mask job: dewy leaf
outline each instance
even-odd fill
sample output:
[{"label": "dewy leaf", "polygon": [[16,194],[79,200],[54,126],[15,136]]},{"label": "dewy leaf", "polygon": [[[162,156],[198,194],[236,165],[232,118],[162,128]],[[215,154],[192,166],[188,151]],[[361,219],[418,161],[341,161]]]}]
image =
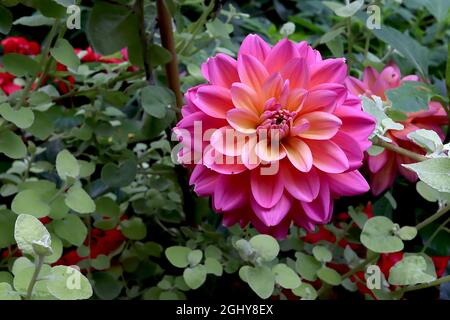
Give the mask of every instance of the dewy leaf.
[{"label": "dewy leaf", "polygon": [[189,264],[188,256],[191,251],[192,251],[190,248],[181,246],[173,246],[166,249],[165,254],[170,263],[175,266],[179,268],[184,268],[188,266]]},{"label": "dewy leaf", "polygon": [[167,109],[175,106],[175,97],[172,91],[164,87],[153,86],[149,86],[142,89],[141,94],[141,104],[145,112],[154,117],[160,119],[164,118],[167,112]]},{"label": "dewy leaf", "polygon": [[280,247],[277,241],[272,237],[268,235],[257,235],[252,237],[249,242],[252,247],[261,258],[265,261],[271,261],[276,258],[279,252]]},{"label": "dewy leaf", "polygon": [[10,53],[3,57],[3,64],[6,71],[16,76],[21,77],[30,75],[34,75],[40,71],[40,65],[34,60],[28,56],[14,53]]},{"label": "dewy leaf", "polygon": [[286,289],[294,289],[298,287],[301,283],[301,281],[298,275],[289,267],[285,264],[277,264],[272,268],[272,272],[275,276],[275,279],[276,283]]},{"label": "dewy leaf", "polygon": [[405,167],[410,170],[415,172],[421,180],[433,188],[440,192],[450,192],[450,158],[435,158],[427,160],[418,163],[410,164],[401,164]]},{"label": "dewy leaf", "polygon": [[58,154],[56,158],[56,169],[58,174],[62,179],[66,179],[68,177],[77,178],[80,173],[80,167],[78,162],[76,158],[67,150],[63,150],[58,153]]},{"label": "dewy leaf", "polygon": [[275,281],[275,277],[270,269],[266,266],[259,266],[257,267],[253,267],[248,269],[246,273],[248,283],[251,288],[260,298],[265,299],[269,298],[272,294],[274,289]]},{"label": "dewy leaf", "polygon": [[0,115],[6,120],[13,123],[18,127],[22,129],[28,128],[33,124],[34,120],[34,115],[33,111],[29,108],[21,108],[15,111],[8,103],[4,103],[0,105]]},{"label": "dewy leaf", "polygon": [[12,22],[13,17],[11,13],[8,9],[1,5],[0,6],[0,33],[7,35],[9,32],[11,28]]},{"label": "dewy leaf", "polygon": [[76,54],[72,46],[67,40],[63,39],[58,39],[54,46],[50,51],[51,54],[57,61],[71,69],[76,70],[80,64],[80,60]]},{"label": "dewy leaf", "polygon": [[428,104],[430,101],[433,94],[428,87],[424,83],[411,81],[404,81],[399,87],[392,89],[386,90],[386,94],[387,98],[391,101],[392,105],[392,109],[405,112],[414,112],[428,109]]},{"label": "dewy leaf", "polygon": [[413,141],[420,146],[426,149],[430,153],[440,152],[443,150],[443,146],[442,141],[438,134],[434,130],[419,129],[408,134],[407,137]]},{"label": "dewy leaf", "polygon": [[405,34],[404,34],[397,30],[388,26],[382,26],[384,28],[372,30],[376,37],[385,42],[398,51],[410,61],[420,72],[424,76],[428,75],[429,53],[427,48],[419,44],[416,40]]},{"label": "dewy leaf", "polygon": [[31,215],[37,218],[41,218],[49,215],[51,209],[47,202],[43,200],[41,195],[38,191],[31,189],[19,192],[14,198],[11,205],[11,209],[17,214],[24,214]]},{"label": "dewy leaf", "polygon": [[366,222],[363,229],[361,234],[360,239],[363,245],[367,248],[375,252],[380,253],[389,253],[401,251],[404,247],[402,240],[393,234],[394,227],[394,223],[389,219],[385,217],[381,216],[377,216],[370,219]]},{"label": "dewy leaf", "polygon": [[18,216],[16,221],[15,226],[14,236],[17,243],[19,249],[25,254],[34,255],[33,243],[38,241],[41,242],[50,248],[51,244],[51,238],[50,234],[42,223],[36,218],[30,215],[22,214]]},{"label": "dewy leaf", "polygon": [[402,258],[403,259],[392,267],[389,274],[389,283],[395,285],[413,285],[423,283],[427,283],[435,280],[437,276],[427,273],[427,263],[424,257],[419,255],[409,255]]},{"label": "dewy leaf", "polygon": [[186,268],[183,273],[183,277],[187,285],[192,289],[197,289],[204,283],[206,279],[207,273],[205,266],[201,265],[198,265],[192,268]]},{"label": "dewy leaf", "polygon": [[24,158],[27,153],[27,149],[21,138],[10,130],[0,130],[0,153],[4,153],[8,157],[13,159],[17,159]]},{"label": "dewy leaf", "polygon": [[69,208],[81,214],[86,214],[94,212],[96,208],[95,203],[85,190],[81,186],[76,184],[69,189],[66,196],[65,203]]},{"label": "dewy leaf", "polygon": [[92,288],[88,279],[78,270],[72,267],[66,266],[56,266],[51,269],[51,271],[47,285],[49,292],[58,299],[63,300],[79,300],[88,299],[92,296],[93,292]]}]

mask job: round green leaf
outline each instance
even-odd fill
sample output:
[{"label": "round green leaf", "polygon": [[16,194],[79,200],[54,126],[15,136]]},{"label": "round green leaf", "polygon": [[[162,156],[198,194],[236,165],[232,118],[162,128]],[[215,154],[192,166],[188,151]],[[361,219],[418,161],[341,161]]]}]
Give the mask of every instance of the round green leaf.
[{"label": "round green leaf", "polygon": [[297,272],[305,279],[309,281],[313,281],[316,280],[316,274],[319,269],[320,269],[321,265],[314,257],[300,252],[297,253],[297,258],[295,266]]},{"label": "round green leaf", "polygon": [[145,112],[154,117],[160,119],[164,118],[167,112],[168,108],[175,106],[175,97],[172,91],[171,91],[165,87],[149,86],[142,89],[141,94],[141,105]]},{"label": "round green leaf", "polygon": [[318,261],[323,262],[328,262],[332,260],[332,254],[330,250],[324,246],[318,245],[319,246],[315,246],[312,251],[314,256]]},{"label": "round green leaf", "polygon": [[52,238],[51,246],[52,254],[48,256],[46,256],[44,262],[50,264],[54,263],[60,259],[62,255],[63,251],[63,246],[62,242],[58,237],[53,234],[51,234],[51,240]]},{"label": "round green leaf", "polygon": [[405,226],[400,229],[398,234],[402,240],[406,240],[405,241],[414,239],[417,235],[417,229],[414,227],[409,226]]},{"label": "round green leaf", "polygon": [[199,264],[203,257],[203,252],[200,250],[193,250],[188,254],[188,258],[189,264],[192,268],[193,267]]},{"label": "round green leaf", "polygon": [[316,290],[311,284],[307,283],[302,283],[300,286],[292,290],[292,293],[306,300],[314,300],[316,299],[318,295]]},{"label": "round green leaf", "polygon": [[275,277],[270,269],[266,266],[257,266],[259,267],[249,268],[246,273],[248,283],[251,288],[260,298],[265,299],[269,298],[272,294],[274,289],[275,281]]},{"label": "round green leaf", "polygon": [[322,266],[317,272],[317,276],[323,281],[331,285],[336,286],[340,284],[342,280],[341,275],[336,271],[335,270],[325,266]]},{"label": "round green leaf", "polygon": [[287,265],[283,264],[276,264],[272,269],[272,271],[275,276],[275,281],[281,286],[286,289],[293,289],[298,287],[301,283],[301,281],[298,275],[290,268]]},{"label": "round green leaf", "polygon": [[53,230],[55,231],[56,235],[74,245],[78,247],[82,245],[86,238],[88,232],[87,228],[80,218],[76,215],[70,214],[65,217],[64,219],[58,220],[52,222]]},{"label": "round green leaf", "polygon": [[62,179],[66,179],[68,177],[77,178],[80,172],[80,167],[78,162],[76,158],[67,150],[63,150],[58,153],[58,154],[56,158],[56,169],[58,174]]},{"label": "round green leaf", "polygon": [[12,212],[8,210],[0,210],[0,248],[5,248],[13,244],[14,242],[14,228],[15,222],[17,218],[17,215]]},{"label": "round green leaf", "polygon": [[21,297],[19,293],[13,290],[10,284],[8,283],[0,283],[0,301],[3,300],[21,300]]},{"label": "round green leaf", "polygon": [[76,54],[72,46],[67,40],[63,39],[58,39],[54,46],[50,51],[51,54],[57,61],[71,69],[77,70],[80,64],[80,60]]},{"label": "round green leaf", "polygon": [[6,71],[16,76],[21,77],[29,75],[34,75],[40,71],[40,65],[34,60],[28,56],[15,53],[11,53],[3,56],[3,64]]},{"label": "round green leaf", "polygon": [[363,245],[367,248],[375,252],[380,253],[388,253],[397,252],[403,250],[404,245],[401,239],[393,234],[394,224],[391,220],[386,217],[382,216],[378,216],[370,219],[366,222],[364,226],[361,234],[360,239]]},{"label": "round green leaf", "polygon": [[15,111],[8,103],[4,103],[0,105],[0,115],[6,120],[14,124],[18,127],[22,129],[29,128],[33,124],[34,120],[34,115],[33,111],[29,108],[21,108]]},{"label": "round green leaf", "polygon": [[43,201],[42,196],[36,191],[32,189],[28,189],[30,190],[25,190],[18,193],[14,198],[11,205],[11,209],[17,214],[24,214],[31,215],[35,217],[40,218],[44,217],[50,214],[50,207],[47,202]]},{"label": "round green leaf", "polygon": [[24,158],[27,153],[27,149],[21,138],[10,130],[0,130],[0,153],[4,153],[8,157],[13,159],[17,159]]},{"label": "round green leaf", "polygon": [[249,240],[250,244],[256,253],[265,261],[271,261],[276,258],[279,252],[280,247],[277,241],[272,237],[268,235],[256,235]]},{"label": "round green leaf", "polygon": [[105,300],[111,300],[115,299],[119,296],[122,291],[124,286],[122,282],[115,278],[108,272],[97,272],[93,274],[94,288],[95,293],[100,299]]},{"label": "round green leaf", "polygon": [[22,214],[18,216],[16,221],[15,226],[14,236],[18,246],[21,251],[26,254],[34,255],[33,243],[39,243],[50,248],[51,244],[51,238],[50,234],[42,223],[38,219],[30,215]]},{"label": "round green leaf", "polygon": [[67,192],[65,203],[69,208],[81,214],[86,214],[94,212],[96,208],[95,203],[92,199],[83,188],[79,185],[73,185]]},{"label": "round green leaf", "polygon": [[192,289],[197,289],[204,283],[206,279],[207,273],[205,266],[201,265],[198,265],[192,268],[186,268],[183,273],[183,277],[187,285]]},{"label": "round green leaf", "polygon": [[165,254],[170,263],[175,266],[179,268],[184,268],[188,266],[189,264],[188,256],[191,251],[192,251],[190,248],[181,246],[173,246],[166,249]]},{"label": "round green leaf", "polygon": [[206,258],[205,261],[205,265],[207,272],[207,273],[216,275],[217,276],[221,276],[223,272],[223,268],[221,263],[217,260],[213,258]]},{"label": "round green leaf", "polygon": [[141,218],[137,218],[135,217],[128,220],[125,220],[121,222],[120,227],[121,225],[121,230],[124,236],[132,240],[140,240],[144,239],[147,235],[147,228],[145,224],[143,222]]},{"label": "round green leaf", "polygon": [[47,285],[49,292],[59,300],[76,300],[89,299],[93,293],[92,288],[88,280],[81,272],[74,268],[66,266],[56,266],[51,269],[51,271]]},{"label": "round green leaf", "polygon": [[388,282],[391,284],[396,285],[413,285],[422,283],[426,283],[436,280],[436,274],[430,274],[430,270],[428,270],[427,261],[423,256],[417,255],[405,255],[401,261],[397,263],[390,269]]}]

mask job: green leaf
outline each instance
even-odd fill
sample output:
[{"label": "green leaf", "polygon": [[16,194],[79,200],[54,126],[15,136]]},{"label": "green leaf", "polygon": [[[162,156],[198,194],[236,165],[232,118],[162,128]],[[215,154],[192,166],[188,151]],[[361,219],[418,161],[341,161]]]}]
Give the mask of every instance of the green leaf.
[{"label": "green leaf", "polygon": [[40,14],[34,14],[30,16],[24,16],[19,18],[12,23],[15,25],[22,25],[31,27],[46,26],[50,26],[54,24],[54,18],[49,18],[44,16]]},{"label": "green leaf", "polygon": [[51,234],[51,239],[52,239],[51,243],[51,247],[52,253],[51,255],[45,257],[44,262],[50,264],[52,264],[56,262],[61,258],[63,251],[63,246],[62,242],[58,237],[53,234]]},{"label": "green leaf", "polygon": [[33,124],[34,120],[34,115],[33,111],[29,108],[21,108],[15,111],[8,103],[4,103],[0,105],[0,115],[6,120],[13,123],[18,127],[22,129],[29,128]]},{"label": "green leaf", "polygon": [[81,214],[86,214],[94,212],[96,208],[95,203],[92,199],[87,193],[80,185],[76,184],[70,188],[67,192],[65,203],[69,208]]},{"label": "green leaf", "polygon": [[320,43],[323,44],[329,42],[333,40],[345,31],[345,27],[339,27],[339,28],[331,30],[324,34],[320,39]]},{"label": "green leaf", "polygon": [[119,205],[113,200],[110,198],[105,196],[95,200],[96,208],[96,213],[97,213],[102,216],[107,217],[113,218],[117,218],[120,216],[121,212]]},{"label": "green leaf", "polygon": [[401,164],[406,168],[417,173],[419,179],[440,192],[450,192],[450,158],[435,158],[412,164]]},{"label": "green leaf", "polygon": [[72,46],[67,40],[63,39],[58,39],[54,46],[50,51],[51,54],[57,61],[71,69],[76,70],[80,64],[80,60],[76,54]]},{"label": "green leaf", "polygon": [[14,230],[15,222],[17,218],[17,215],[8,210],[4,209],[0,210],[0,248],[5,248],[13,244],[14,242]]},{"label": "green leaf", "polygon": [[320,279],[328,284],[335,286],[336,286],[342,283],[342,278],[340,274],[336,271],[335,270],[325,266],[323,266],[317,271],[317,275]]},{"label": "green leaf", "polygon": [[95,293],[100,299],[105,300],[111,300],[115,299],[119,296],[122,291],[124,286],[122,282],[115,278],[109,273],[105,272],[97,272],[93,274],[94,288]]},{"label": "green leaf", "polygon": [[397,285],[413,285],[423,283],[427,283],[435,280],[437,275],[427,273],[427,263],[424,257],[419,255],[409,255],[404,257],[401,261],[397,263],[390,269],[389,278],[388,280],[390,284]]},{"label": "green leaf", "polygon": [[39,243],[49,248],[51,245],[51,238],[50,234],[42,223],[38,219],[30,215],[20,214],[17,219],[15,225],[14,237],[17,243],[19,249],[25,254],[34,255],[35,253],[33,246],[34,243]]},{"label": "green leaf", "polygon": [[103,254],[99,254],[95,259],[91,259],[91,266],[97,270],[105,270],[110,268],[111,266],[110,258],[107,256]]},{"label": "green leaf", "polygon": [[95,171],[96,166],[95,163],[82,160],[78,160],[79,170],[80,171],[79,176],[81,178],[86,178],[91,176]]},{"label": "green leaf", "polygon": [[215,258],[211,258],[209,257],[205,259],[205,267],[207,271],[207,273],[216,275],[217,276],[222,276],[223,272],[223,268],[221,263],[217,260]]},{"label": "green leaf", "polygon": [[294,289],[301,285],[301,281],[298,275],[290,268],[285,264],[277,264],[272,268],[272,272],[275,276],[275,282],[281,286],[286,289]]},{"label": "green leaf", "polygon": [[105,55],[109,55],[119,51],[123,48],[134,42],[138,39],[138,26],[137,19],[131,10],[127,10],[122,6],[111,4],[101,1],[96,1],[93,7],[87,23],[87,29],[86,31],[89,42],[93,47],[96,52]]},{"label": "green leaf", "polygon": [[[13,289],[9,283],[0,283],[0,301],[5,300],[21,300],[21,297],[19,293],[13,290]],[[0,18],[2,19],[1,15],[1,11],[0,14]],[[1,28],[0,30],[1,32]]]},{"label": "green leaf", "polygon": [[10,11],[6,8],[0,5],[0,33],[2,33],[6,35],[9,33],[12,25],[12,21],[13,17]]},{"label": "green leaf", "polygon": [[56,235],[72,244],[76,246],[81,246],[86,238],[88,231],[85,225],[79,217],[71,214],[72,215],[67,215],[64,219],[60,220],[56,220],[52,222],[53,230],[55,231]]},{"label": "green leaf", "polygon": [[394,235],[394,223],[389,219],[385,217],[381,216],[377,216],[370,219],[366,222],[363,229],[361,234],[360,239],[363,245],[367,248],[375,252],[380,253],[388,253],[397,252],[403,250],[404,245],[401,239]]},{"label": "green leaf", "polygon": [[373,30],[374,35],[381,40],[385,42],[398,51],[410,61],[419,71],[425,78],[428,73],[429,55],[428,49],[419,44],[416,40],[405,34],[404,34],[397,30],[385,25],[380,29]]},{"label": "green leaf", "polygon": [[443,149],[443,144],[438,134],[432,130],[420,129],[412,132],[407,135],[407,137],[420,146],[427,150],[428,153],[441,152]]},{"label": "green leaf", "polygon": [[302,283],[300,286],[292,290],[293,291],[291,292],[297,296],[301,297],[306,300],[314,300],[316,299],[318,295],[316,290],[311,284],[307,283]]},{"label": "green leaf", "polygon": [[78,162],[76,158],[67,150],[63,150],[58,153],[58,154],[56,158],[56,169],[58,174],[61,178],[65,180],[68,177],[77,178],[80,173],[80,167]]},{"label": "green leaf", "polygon": [[200,250],[192,250],[188,255],[189,266],[194,267],[200,263],[203,257],[203,252]]},{"label": "green leaf", "polygon": [[405,112],[414,112],[428,109],[428,103],[431,101],[432,93],[427,87],[424,83],[409,81],[404,81],[399,87],[392,89],[386,90],[385,94],[392,104],[392,109]]},{"label": "green leaf", "polygon": [[133,240],[140,240],[144,239],[147,235],[147,228],[141,218],[134,217],[130,219],[122,221],[120,225],[121,227],[121,231],[126,238]]},{"label": "green leaf", "polygon": [[317,260],[321,262],[330,262],[332,259],[332,255],[331,251],[327,248],[323,246],[317,245],[319,246],[315,246],[312,251],[314,256],[316,259]]},{"label": "green leaf", "polygon": [[321,265],[313,256],[308,255],[301,252],[296,253],[297,258],[295,266],[296,270],[302,277],[303,278],[309,281],[315,281],[316,279],[316,274],[319,269],[320,269]]},{"label": "green leaf", "polygon": [[34,216],[40,218],[50,215],[50,207],[47,202],[42,199],[42,195],[35,190],[31,189],[19,192],[14,198],[11,205],[11,209],[17,214],[26,214]]},{"label": "green leaf", "polygon": [[222,255],[222,254],[221,250],[217,247],[213,245],[209,245],[205,250],[205,257],[208,258],[213,258],[219,260],[221,259]]},{"label": "green leaf", "polygon": [[101,174],[101,178],[105,183],[111,187],[123,187],[127,186],[133,182],[135,177],[137,173],[137,165],[136,161],[132,159],[128,159],[118,166],[113,163],[109,163],[105,165],[102,169]]},{"label": "green leaf", "polygon": [[21,138],[10,130],[0,130],[0,153],[3,153],[10,158],[15,159],[19,159],[25,157],[27,153],[27,149]]},{"label": "green leaf", "polygon": [[279,252],[280,248],[279,244],[272,236],[266,235],[257,235],[252,237],[249,242],[251,246],[258,255],[265,261],[271,261],[276,258]]},{"label": "green leaf", "polygon": [[260,298],[265,299],[269,298],[272,294],[274,289],[275,281],[275,277],[270,269],[266,266],[259,266],[257,267],[252,267],[247,270],[246,274],[248,283],[251,288]]},{"label": "green leaf", "polygon": [[449,11],[450,7],[450,2],[447,0],[423,0],[425,6],[432,15],[440,22],[444,22],[448,16]]},{"label": "green leaf", "polygon": [[192,268],[186,268],[183,273],[183,277],[187,285],[192,289],[198,289],[204,283],[206,279],[207,273],[205,266],[201,265],[198,265]]},{"label": "green leaf", "polygon": [[406,241],[414,239],[417,235],[417,230],[415,227],[407,226],[403,226],[405,227],[400,228],[399,233],[398,232],[400,238],[405,241]]},{"label": "green leaf", "polygon": [[173,108],[175,105],[175,97],[172,91],[164,87],[153,86],[149,86],[142,89],[141,94],[141,105],[145,112],[154,117],[161,119],[165,117],[167,112],[167,108]]},{"label": "green leaf", "polygon": [[19,77],[28,76],[34,75],[40,71],[40,65],[34,60],[31,57],[24,55],[14,53],[10,53],[3,57],[3,64],[6,71],[14,75]]},{"label": "green leaf", "polygon": [[173,246],[166,249],[165,254],[170,263],[175,266],[179,268],[184,268],[188,266],[189,264],[188,256],[191,251],[192,251],[190,248],[181,246]]},{"label": "green leaf", "polygon": [[352,16],[356,14],[364,4],[364,0],[356,0],[346,5],[342,5],[342,4],[330,1],[323,1],[324,4],[332,10],[333,10],[335,14],[341,17],[347,18]]},{"label": "green leaf", "polygon": [[88,280],[81,272],[74,268],[66,266],[56,266],[51,269],[51,271],[47,285],[49,292],[58,299],[63,300],[76,300],[89,299],[93,293],[92,288]]},{"label": "green leaf", "polygon": [[417,192],[426,200],[431,202],[435,202],[441,200],[450,202],[450,193],[442,192],[440,192],[430,186],[422,181],[418,181],[416,185]]}]

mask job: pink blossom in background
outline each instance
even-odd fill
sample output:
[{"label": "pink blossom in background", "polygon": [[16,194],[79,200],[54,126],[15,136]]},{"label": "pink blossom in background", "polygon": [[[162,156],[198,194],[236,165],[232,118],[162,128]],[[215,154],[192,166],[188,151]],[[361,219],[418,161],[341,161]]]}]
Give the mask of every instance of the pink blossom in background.
[{"label": "pink blossom in background", "polygon": [[[407,138],[409,133],[419,129],[427,129],[436,131],[443,140],[445,136],[440,126],[447,124],[446,112],[440,104],[436,102],[430,102],[427,110],[407,113],[407,120],[399,122],[404,126],[404,130],[389,130],[385,135],[391,139],[393,144],[420,154],[425,154],[425,151]],[[417,179],[417,175],[413,172],[404,168],[401,164],[407,164],[416,162],[416,161],[388,150],[384,150],[382,153],[376,156],[367,156],[367,162],[370,173],[370,182],[372,193],[377,196],[390,187],[391,187],[398,173],[405,177],[409,181],[414,183]],[[399,69],[396,65],[392,64],[384,68],[379,74],[374,68],[369,67],[364,70],[363,79],[362,81],[350,76],[346,81],[347,86],[352,93],[356,95],[365,95],[369,97],[374,94],[386,101],[385,91],[400,86],[403,81],[420,81],[419,77],[412,75],[402,77]]]},{"label": "pink blossom in background", "polygon": [[[174,130],[184,147],[179,154],[179,161],[193,168],[190,182],[199,196],[212,196],[214,209],[223,214],[223,223],[228,226],[239,223],[243,226],[251,222],[258,231],[271,234],[280,238],[285,236],[291,222],[312,231],[316,224],[323,224],[330,221],[333,209],[333,199],[342,196],[351,196],[369,191],[369,186],[357,169],[362,165],[363,153],[371,144],[367,137],[374,131],[375,123],[373,118],[362,111],[359,98],[346,89],[347,67],[343,58],[333,59],[323,59],[318,51],[311,48],[306,42],[296,43],[285,39],[271,47],[257,35],[248,35],[239,49],[237,60],[224,54],[218,54],[202,65],[202,72],[208,83],[191,88],[186,94],[186,104],[182,110],[183,118]],[[222,138],[230,130],[237,138],[244,137],[244,146]],[[194,133],[197,123],[201,123],[201,133],[213,132],[209,140]],[[280,169],[271,174],[263,174],[263,168],[274,165]],[[200,154],[202,160],[197,163],[192,163],[192,154]],[[270,145],[275,142],[280,147],[274,152]],[[225,164],[217,160],[227,157]]]}]

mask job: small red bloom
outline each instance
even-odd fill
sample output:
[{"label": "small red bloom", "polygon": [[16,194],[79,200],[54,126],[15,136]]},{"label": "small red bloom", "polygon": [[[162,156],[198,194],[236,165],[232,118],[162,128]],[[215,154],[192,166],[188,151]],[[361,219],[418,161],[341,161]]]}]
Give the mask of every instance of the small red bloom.
[{"label": "small red bloom", "polygon": [[9,95],[17,91],[22,89],[22,87],[14,83],[15,76],[8,73],[0,73],[0,89],[7,95]]},{"label": "small red bloom", "polygon": [[3,46],[3,50],[4,54],[13,53],[28,55],[36,55],[40,53],[40,46],[37,42],[33,41],[29,41],[23,37],[9,37],[1,41],[1,45]]}]

